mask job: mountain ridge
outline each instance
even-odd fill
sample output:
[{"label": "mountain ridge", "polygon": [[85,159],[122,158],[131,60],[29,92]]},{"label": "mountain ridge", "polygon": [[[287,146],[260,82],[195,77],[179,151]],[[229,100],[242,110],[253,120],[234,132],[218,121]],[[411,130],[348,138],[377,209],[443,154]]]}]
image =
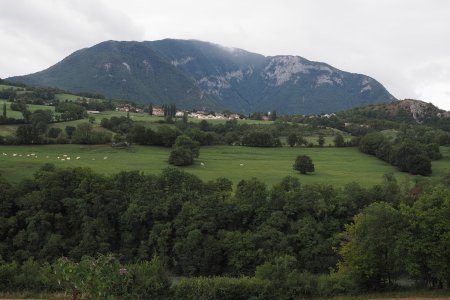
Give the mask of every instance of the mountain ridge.
[{"label": "mountain ridge", "polygon": [[139,42],[131,41],[106,41],[93,46],[76,51],[48,69],[32,74],[7,78],[11,81],[40,86],[53,86],[75,92],[86,91],[101,93],[112,98],[125,99],[145,103],[176,103],[179,107],[191,109],[229,110],[244,113],[276,110],[281,113],[295,114],[325,113],[338,111],[369,104],[391,102],[397,100],[378,82],[369,76],[342,71],[327,64],[311,61],[299,56],[289,55],[266,56],[237,48],[229,48],[208,42],[193,40],[185,40],[163,39],[165,40]]}]

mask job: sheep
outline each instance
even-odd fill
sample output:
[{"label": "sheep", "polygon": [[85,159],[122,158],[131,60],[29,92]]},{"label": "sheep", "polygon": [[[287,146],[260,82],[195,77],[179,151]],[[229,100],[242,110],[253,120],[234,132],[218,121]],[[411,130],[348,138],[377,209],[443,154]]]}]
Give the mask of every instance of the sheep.
[{"label": "sheep", "polygon": [[72,158],[68,157],[67,156],[66,160],[70,160]]},{"label": "sheep", "polygon": [[13,155],[14,157],[18,155],[16,154],[15,152]]},{"label": "sheep", "polygon": [[80,159],[79,155],[77,158],[76,156],[76,160],[79,160]]},{"label": "sheep", "polygon": [[69,155],[64,154],[63,157],[67,157]]},{"label": "sheep", "polygon": [[61,161],[65,161],[64,157],[62,160],[61,158]]},{"label": "sheep", "polygon": [[103,159],[106,160],[108,157],[105,156]]},{"label": "sheep", "polygon": [[241,167],[245,165],[241,163],[240,165]]},{"label": "sheep", "polygon": [[201,166],[204,166],[205,165],[202,161],[201,164]]}]

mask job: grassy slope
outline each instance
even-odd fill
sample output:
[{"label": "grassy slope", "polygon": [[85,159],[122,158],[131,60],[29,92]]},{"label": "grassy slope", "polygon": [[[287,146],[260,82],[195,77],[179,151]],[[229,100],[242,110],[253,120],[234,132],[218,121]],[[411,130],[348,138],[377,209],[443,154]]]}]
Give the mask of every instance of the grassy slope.
[{"label": "grassy slope", "polygon": [[[340,186],[352,181],[356,181],[365,186],[370,186],[380,182],[383,174],[391,172],[395,173],[399,180],[411,176],[397,171],[395,168],[373,157],[361,153],[355,148],[255,148],[232,146],[201,147],[200,156],[193,166],[185,167],[181,169],[196,175],[205,181],[220,177],[230,178],[235,184],[240,180],[256,177],[270,185],[277,183],[285,176],[290,175],[298,177],[302,183],[327,183]],[[16,182],[23,178],[29,177],[43,164],[49,162],[59,167],[92,167],[95,171],[105,174],[112,174],[124,170],[140,170],[147,174],[156,173],[169,166],[167,160],[170,149],[157,147],[134,146],[129,149],[115,149],[105,145],[99,146],[59,145],[45,145],[41,146],[0,146],[0,172],[11,181]],[[315,163],[316,172],[309,175],[301,175],[291,168],[295,158],[299,154],[309,155]],[[441,175],[450,168],[450,148],[444,148],[445,158],[441,161],[434,163],[434,177]],[[57,156],[62,157],[65,153],[71,157],[71,161],[58,161]],[[26,157],[34,152],[39,158]],[[82,158],[76,160],[77,155]],[[1,154],[8,153],[7,157]],[[17,156],[13,157],[14,152]]]}]

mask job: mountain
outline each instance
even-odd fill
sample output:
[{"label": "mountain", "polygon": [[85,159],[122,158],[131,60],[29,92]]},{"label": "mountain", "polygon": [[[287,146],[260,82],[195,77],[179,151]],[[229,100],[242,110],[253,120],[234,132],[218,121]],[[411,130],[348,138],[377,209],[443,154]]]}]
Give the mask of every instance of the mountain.
[{"label": "mountain", "polygon": [[50,68],[33,74],[8,78],[9,81],[39,86],[52,86],[75,92],[85,91],[101,93],[108,97],[156,104],[175,103],[180,107],[192,109],[229,110],[244,113],[275,110],[280,113],[296,114],[324,113],[344,110],[349,108],[371,104],[391,102],[396,100],[379,82],[367,76],[342,71],[324,63],[310,61],[298,56],[265,56],[234,48],[229,48],[210,43],[193,40],[180,40],[167,39],[157,41],[131,42],[106,41],[89,48],[78,50]]}]

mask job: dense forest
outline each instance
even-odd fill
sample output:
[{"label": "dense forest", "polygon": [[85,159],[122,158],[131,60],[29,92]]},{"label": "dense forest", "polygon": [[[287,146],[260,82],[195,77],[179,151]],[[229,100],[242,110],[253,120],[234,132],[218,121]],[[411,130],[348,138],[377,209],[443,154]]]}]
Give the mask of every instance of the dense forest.
[{"label": "dense forest", "polygon": [[[7,290],[19,287],[10,277],[12,272],[20,272],[21,266],[40,265],[55,262],[62,256],[77,261],[102,254],[114,254],[119,264],[136,264],[157,257],[159,268],[168,274],[186,277],[177,288],[166,288],[163,294],[175,293],[177,289],[199,285],[207,289],[230,285],[236,288],[241,285],[248,286],[248,292],[257,299],[295,299],[300,295],[308,296],[380,290],[397,286],[402,278],[408,278],[417,286],[441,288],[450,286],[450,257],[448,253],[448,233],[450,229],[450,193],[448,177],[437,184],[425,179],[399,183],[389,174],[385,175],[379,185],[366,189],[353,182],[340,189],[327,185],[303,185],[297,178],[287,177],[271,188],[256,179],[242,180],[233,192],[231,181],[225,178],[204,182],[196,177],[173,168],[166,169],[159,175],[144,175],[137,172],[122,172],[110,177],[99,175],[88,169],[58,169],[49,164],[42,167],[32,178],[13,185],[1,179],[0,241],[0,288]],[[219,276],[208,279],[200,276]]]}]

